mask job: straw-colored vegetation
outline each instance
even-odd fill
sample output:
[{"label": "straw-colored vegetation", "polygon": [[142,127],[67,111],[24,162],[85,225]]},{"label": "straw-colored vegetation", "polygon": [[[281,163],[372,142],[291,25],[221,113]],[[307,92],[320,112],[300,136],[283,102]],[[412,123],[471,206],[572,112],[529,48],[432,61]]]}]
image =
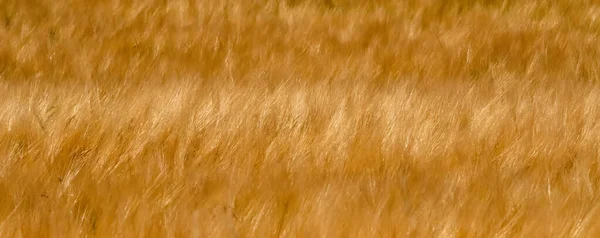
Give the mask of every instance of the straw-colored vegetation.
[{"label": "straw-colored vegetation", "polygon": [[600,232],[600,7],[592,0],[519,1],[467,0],[304,0],[0,0],[0,237],[330,237],[429,237],[598,236]]}]

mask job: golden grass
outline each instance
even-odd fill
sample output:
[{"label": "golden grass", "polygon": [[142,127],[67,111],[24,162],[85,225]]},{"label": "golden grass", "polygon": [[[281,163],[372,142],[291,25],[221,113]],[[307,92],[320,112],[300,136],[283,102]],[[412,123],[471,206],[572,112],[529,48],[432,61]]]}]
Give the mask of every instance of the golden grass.
[{"label": "golden grass", "polygon": [[600,235],[600,5],[590,0],[523,1],[479,0],[370,0],[255,0],[0,0],[0,237],[416,237],[512,237],[517,236],[592,237]]}]

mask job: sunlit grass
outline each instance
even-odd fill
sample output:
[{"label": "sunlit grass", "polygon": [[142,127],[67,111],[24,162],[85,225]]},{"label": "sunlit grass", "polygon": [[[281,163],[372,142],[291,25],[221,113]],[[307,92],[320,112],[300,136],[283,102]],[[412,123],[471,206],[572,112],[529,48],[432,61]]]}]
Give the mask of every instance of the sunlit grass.
[{"label": "sunlit grass", "polygon": [[600,104],[599,6],[592,1],[457,1],[325,0],[321,1],[113,0],[0,0],[0,237],[230,237],[361,237],[448,236],[467,237],[594,236],[598,234],[600,170]]}]

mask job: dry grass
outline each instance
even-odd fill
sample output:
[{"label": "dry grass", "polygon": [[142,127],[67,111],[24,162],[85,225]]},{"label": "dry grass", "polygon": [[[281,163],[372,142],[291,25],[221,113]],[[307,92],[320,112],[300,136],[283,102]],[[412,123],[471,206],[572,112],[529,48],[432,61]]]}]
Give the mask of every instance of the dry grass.
[{"label": "dry grass", "polygon": [[600,228],[600,5],[590,0],[521,1],[479,0],[370,0],[253,0],[0,0],[0,237],[274,237],[429,237],[598,236]]}]

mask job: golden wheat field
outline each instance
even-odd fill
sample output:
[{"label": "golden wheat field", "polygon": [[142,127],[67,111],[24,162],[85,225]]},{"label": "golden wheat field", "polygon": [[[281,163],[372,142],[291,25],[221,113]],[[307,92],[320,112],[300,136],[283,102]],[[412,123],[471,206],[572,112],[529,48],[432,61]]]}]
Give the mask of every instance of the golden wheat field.
[{"label": "golden wheat field", "polygon": [[589,0],[286,0],[0,0],[0,237],[593,237],[600,236],[600,2]]}]

